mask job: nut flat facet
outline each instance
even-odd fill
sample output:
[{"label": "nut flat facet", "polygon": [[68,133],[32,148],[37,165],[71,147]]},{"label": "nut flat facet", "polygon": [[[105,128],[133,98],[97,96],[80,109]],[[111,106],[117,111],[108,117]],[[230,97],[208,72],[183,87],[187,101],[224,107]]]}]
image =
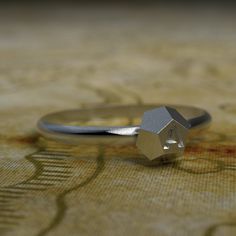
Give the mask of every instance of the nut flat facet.
[{"label": "nut flat facet", "polygon": [[185,147],[186,137],[188,130],[190,126],[187,120],[178,112],[174,108],[163,106],[158,108],[148,111],[144,113],[142,121],[136,143],[137,146],[140,151],[151,160],[156,159],[164,155],[174,154],[180,156],[183,152]]}]

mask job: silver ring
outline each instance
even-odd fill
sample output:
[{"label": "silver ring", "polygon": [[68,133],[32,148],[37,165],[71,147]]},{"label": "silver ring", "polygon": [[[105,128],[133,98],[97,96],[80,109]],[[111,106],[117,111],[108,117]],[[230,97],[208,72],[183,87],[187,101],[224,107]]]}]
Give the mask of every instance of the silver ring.
[{"label": "silver ring", "polygon": [[[206,127],[211,122],[211,117],[208,112],[202,109],[188,106],[172,105],[131,105],[127,106],[117,106],[97,107],[88,109],[68,110],[58,112],[49,114],[43,117],[39,120],[37,125],[41,134],[50,138],[72,143],[91,143],[98,144],[111,143],[122,144],[125,142],[133,142],[137,140],[136,144],[143,154],[152,160],[164,155],[182,154],[185,146],[187,131]],[[140,121],[143,115],[142,122]]]}]

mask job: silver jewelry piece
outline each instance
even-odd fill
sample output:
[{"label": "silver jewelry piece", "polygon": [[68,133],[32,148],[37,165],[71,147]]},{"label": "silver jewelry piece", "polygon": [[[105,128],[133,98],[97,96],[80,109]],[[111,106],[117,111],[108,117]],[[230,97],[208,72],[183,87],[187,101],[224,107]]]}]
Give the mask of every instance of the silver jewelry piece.
[{"label": "silver jewelry piece", "polygon": [[[147,157],[151,160],[156,159],[165,155],[173,155],[178,156],[183,154],[186,143],[187,134],[193,130],[206,127],[210,123],[211,119],[210,115],[205,111],[196,107],[169,105],[171,106],[145,105],[132,105],[130,106],[119,106],[74,110],[69,110],[50,114],[43,117],[38,121],[38,126],[40,133],[47,137],[72,143],[93,143],[97,144],[112,143],[122,144],[125,142],[132,142],[136,139],[136,144],[139,150]],[[134,125],[114,126],[114,120],[122,121],[126,123],[133,123],[139,120],[143,114],[141,125]],[[109,126],[102,126],[98,124],[109,122],[113,123]],[[92,122],[96,125],[91,126]]]}]

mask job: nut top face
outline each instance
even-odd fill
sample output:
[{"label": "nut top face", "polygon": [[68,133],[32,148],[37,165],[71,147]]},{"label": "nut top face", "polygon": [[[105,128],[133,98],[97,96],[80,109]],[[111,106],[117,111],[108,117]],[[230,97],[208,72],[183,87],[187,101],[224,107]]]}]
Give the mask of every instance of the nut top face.
[{"label": "nut top face", "polygon": [[190,126],[187,120],[178,112],[174,108],[163,106],[158,108],[148,111],[144,113],[137,140],[136,144],[139,150],[146,156],[151,160],[153,160],[164,155],[171,154],[179,155],[183,154],[185,146],[186,138],[187,133]]}]

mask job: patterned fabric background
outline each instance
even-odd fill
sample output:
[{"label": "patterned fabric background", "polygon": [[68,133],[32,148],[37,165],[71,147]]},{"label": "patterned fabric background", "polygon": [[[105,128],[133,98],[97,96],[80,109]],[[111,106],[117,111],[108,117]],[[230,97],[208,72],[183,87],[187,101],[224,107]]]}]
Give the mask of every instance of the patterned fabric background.
[{"label": "patterned fabric background", "polygon": [[[54,7],[42,8],[38,7],[34,9],[20,8],[0,8],[0,210],[0,235],[20,236],[31,235],[39,236],[54,235],[116,235],[201,236],[236,235],[236,106],[236,17],[233,11],[210,8],[201,9],[159,8],[118,7],[110,8],[58,8]],[[132,145],[114,146],[70,146],[43,139],[37,134],[35,124],[42,115],[52,111],[106,104],[144,104],[147,103],[167,103],[193,105],[207,109],[213,115],[213,122],[210,129],[190,142],[183,158],[172,164],[153,166]]]}]

